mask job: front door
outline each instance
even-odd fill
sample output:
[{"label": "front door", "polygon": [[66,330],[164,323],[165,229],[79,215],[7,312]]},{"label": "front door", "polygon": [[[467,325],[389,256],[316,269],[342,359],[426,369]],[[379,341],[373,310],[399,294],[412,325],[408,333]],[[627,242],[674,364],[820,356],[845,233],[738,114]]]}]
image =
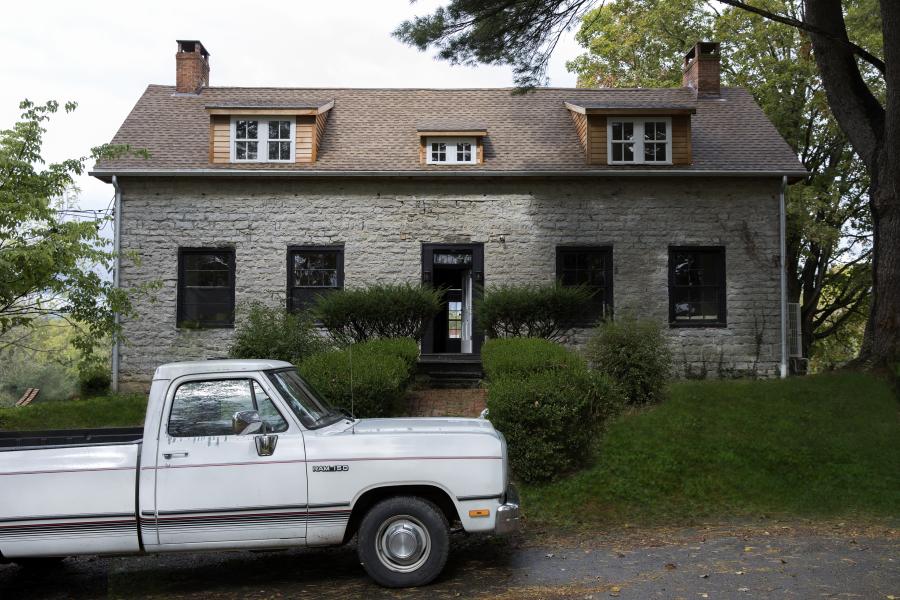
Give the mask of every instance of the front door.
[{"label": "front door", "polygon": [[[294,540],[306,536],[307,486],[303,437],[267,381],[255,373],[186,378],[170,388],[156,460],[156,513],[149,518],[155,520],[159,543],[213,545],[218,542],[249,542],[255,540]],[[266,430],[278,436],[274,452],[266,456],[267,448],[258,449],[254,434],[235,435],[232,430],[233,413],[255,409],[266,424]]]},{"label": "front door", "polygon": [[483,337],[475,326],[475,306],[484,282],[484,253],[482,244],[423,244],[422,251],[423,282],[442,291],[442,308],[427,328],[423,341],[422,353],[479,353]]}]

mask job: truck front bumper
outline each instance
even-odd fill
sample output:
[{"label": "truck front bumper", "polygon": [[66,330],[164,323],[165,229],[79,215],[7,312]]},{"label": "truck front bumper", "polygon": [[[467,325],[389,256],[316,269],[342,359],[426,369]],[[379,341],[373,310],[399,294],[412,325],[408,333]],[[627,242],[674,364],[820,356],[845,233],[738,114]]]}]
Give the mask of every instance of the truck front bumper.
[{"label": "truck front bumper", "polygon": [[520,525],[520,510],[518,493],[514,486],[510,485],[505,496],[503,503],[496,509],[495,534],[502,535],[512,533],[518,530]]}]

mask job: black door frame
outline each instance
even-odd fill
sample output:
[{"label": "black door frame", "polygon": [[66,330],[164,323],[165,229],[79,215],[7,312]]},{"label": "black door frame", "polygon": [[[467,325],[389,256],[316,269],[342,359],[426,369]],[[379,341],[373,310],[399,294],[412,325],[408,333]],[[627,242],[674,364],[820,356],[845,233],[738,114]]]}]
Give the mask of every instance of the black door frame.
[{"label": "black door frame", "polygon": [[[484,278],[484,243],[422,243],[421,257],[423,285],[433,285],[434,251],[451,251],[468,250],[472,252],[473,298],[473,305],[483,296]],[[472,311],[473,322],[472,335],[473,355],[479,355],[484,338],[483,332],[476,325],[474,305]],[[430,322],[426,328],[422,343],[422,354],[428,354],[433,353],[434,345],[434,326]]]}]

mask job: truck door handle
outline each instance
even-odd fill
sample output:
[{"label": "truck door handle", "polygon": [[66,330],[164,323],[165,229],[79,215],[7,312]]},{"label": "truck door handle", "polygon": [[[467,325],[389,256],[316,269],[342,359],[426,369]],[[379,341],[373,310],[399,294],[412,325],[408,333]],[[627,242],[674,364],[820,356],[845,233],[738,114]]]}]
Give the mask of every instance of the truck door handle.
[{"label": "truck door handle", "polygon": [[164,453],[163,455],[165,459],[180,458],[184,458],[188,456],[188,452],[176,452],[172,453]]}]

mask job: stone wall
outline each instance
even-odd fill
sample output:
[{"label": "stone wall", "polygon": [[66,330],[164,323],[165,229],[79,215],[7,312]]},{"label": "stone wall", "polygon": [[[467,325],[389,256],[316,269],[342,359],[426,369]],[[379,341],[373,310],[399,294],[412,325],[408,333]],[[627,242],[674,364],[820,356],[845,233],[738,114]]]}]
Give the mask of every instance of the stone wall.
[{"label": "stone wall", "polygon": [[[179,247],[232,246],[236,251],[236,300],[239,306],[254,299],[284,306],[286,283],[286,250],[291,245],[343,243],[345,247],[345,282],[348,287],[383,281],[420,281],[422,242],[483,242],[485,250],[485,284],[550,282],[554,278],[556,245],[609,245],[613,246],[615,311],[626,310],[668,322],[668,246],[673,245],[721,245],[726,246],[727,328],[669,329],[677,370],[712,375],[734,370],[776,374],[779,358],[778,179],[683,178],[459,179],[216,179],[122,178],[123,200],[122,250],[139,256],[139,262],[123,261],[121,280],[124,287],[158,280],[162,287],[150,297],[137,300],[138,317],[124,323],[128,342],[122,350],[121,377],[122,387],[144,387],[158,364],[168,361],[225,356],[233,329],[191,330],[176,328],[177,251]],[[583,342],[586,334],[575,332],[572,343]]]}]

